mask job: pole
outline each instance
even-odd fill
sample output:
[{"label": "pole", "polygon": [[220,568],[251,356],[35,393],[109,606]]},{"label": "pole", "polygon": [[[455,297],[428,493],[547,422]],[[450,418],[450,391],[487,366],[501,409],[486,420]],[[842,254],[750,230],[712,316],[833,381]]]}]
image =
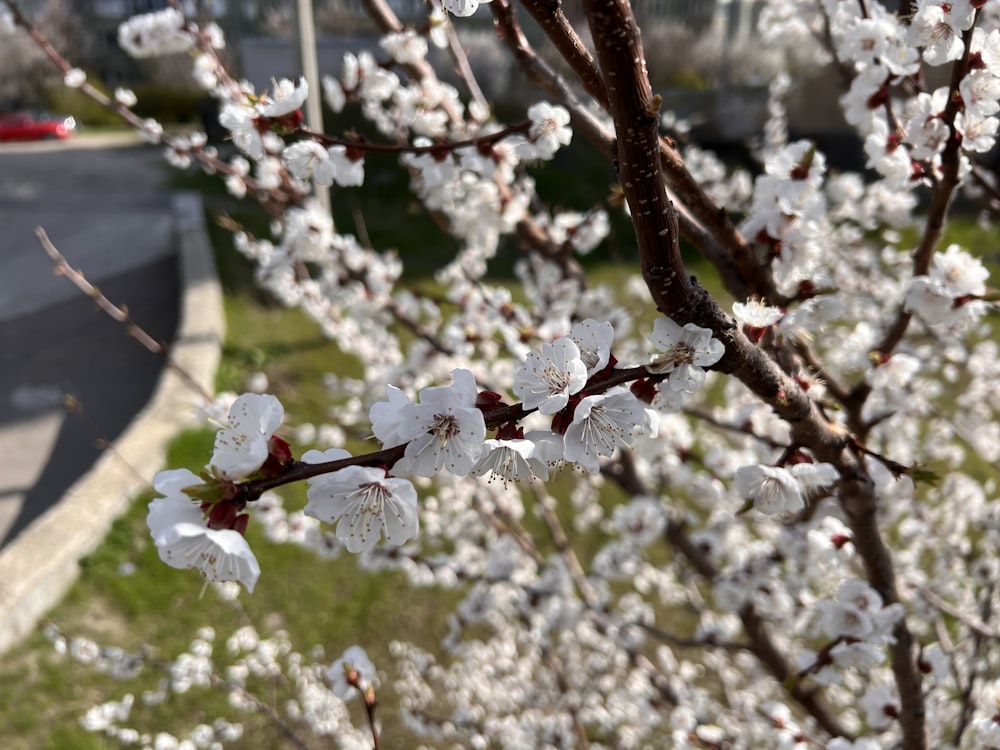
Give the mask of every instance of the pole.
[{"label": "pole", "polygon": [[[305,103],[305,118],[307,126],[318,132],[323,132],[321,88],[316,48],[316,36],[312,0],[296,0],[298,32],[302,73],[308,82],[309,87],[308,96]],[[329,189],[324,186],[314,185],[315,196],[320,205],[329,213],[331,206]]]}]

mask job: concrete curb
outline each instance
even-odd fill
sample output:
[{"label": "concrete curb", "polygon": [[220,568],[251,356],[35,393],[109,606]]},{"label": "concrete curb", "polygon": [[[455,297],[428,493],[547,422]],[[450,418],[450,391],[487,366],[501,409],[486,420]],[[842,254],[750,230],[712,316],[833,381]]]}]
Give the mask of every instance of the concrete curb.
[{"label": "concrete curb", "polygon": [[[0,552],[0,654],[6,651],[30,633],[42,616],[60,601],[79,574],[78,560],[97,549],[115,520],[128,509],[134,496],[149,485],[154,474],[165,466],[167,444],[181,428],[193,422],[192,402],[196,397],[191,384],[173,370],[165,367],[150,401],[92,468],[68,490],[62,499]],[[201,198],[196,192],[180,192],[173,195],[172,207],[180,267],[181,308],[178,330],[171,349],[172,361],[206,391],[214,394],[214,379],[220,358],[225,326],[221,290],[206,229]]]}]

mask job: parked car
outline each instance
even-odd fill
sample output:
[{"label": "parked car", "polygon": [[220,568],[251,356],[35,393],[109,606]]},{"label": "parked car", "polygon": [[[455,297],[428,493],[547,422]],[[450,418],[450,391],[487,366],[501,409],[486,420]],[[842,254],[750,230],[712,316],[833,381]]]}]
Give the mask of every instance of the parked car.
[{"label": "parked car", "polygon": [[0,114],[0,141],[13,141],[65,139],[71,136],[76,129],[76,120],[71,116],[63,116],[40,112],[17,112],[6,114]]}]

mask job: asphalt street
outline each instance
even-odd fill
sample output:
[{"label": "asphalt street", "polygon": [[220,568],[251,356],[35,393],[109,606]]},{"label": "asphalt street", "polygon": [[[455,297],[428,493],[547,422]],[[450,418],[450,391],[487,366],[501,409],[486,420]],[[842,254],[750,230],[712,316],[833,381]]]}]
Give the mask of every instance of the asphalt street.
[{"label": "asphalt street", "polygon": [[[66,279],[53,274],[52,265],[35,238],[34,229],[41,225],[72,266],[79,269],[114,303],[127,306],[131,317],[158,340],[170,341],[177,326],[179,293],[176,248],[169,195],[163,184],[168,173],[159,149],[116,138],[78,137],[66,143],[0,144],[0,548],[7,544],[57,502],[65,492],[98,458],[103,444],[116,438],[148,400],[161,371],[161,361],[125,335],[124,331]],[[79,408],[66,409],[66,397],[70,395]]]}]

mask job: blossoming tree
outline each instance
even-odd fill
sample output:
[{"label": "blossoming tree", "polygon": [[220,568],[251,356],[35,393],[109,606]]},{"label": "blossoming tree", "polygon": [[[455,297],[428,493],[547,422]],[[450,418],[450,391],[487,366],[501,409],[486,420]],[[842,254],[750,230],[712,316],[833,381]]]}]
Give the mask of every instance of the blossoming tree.
[{"label": "blossoming tree", "polygon": [[[365,368],[362,378],[337,378],[337,428],[374,436],[371,451],[352,456],[340,445],[295,456],[281,434],[284,409],[274,396],[247,394],[218,401],[228,418],[202,473],[172,469],[158,474],[147,523],[164,563],[252,589],[263,572],[242,533],[255,513],[266,524],[289,523],[272,491],[291,482],[308,482],[301,542],[321,551],[344,546],[364,567],[401,569],[414,586],[455,586],[463,593],[439,654],[397,642],[391,671],[410,728],[428,741],[463,747],[1000,747],[1000,635],[995,616],[1000,510],[992,464],[1000,458],[996,412],[1000,354],[987,313],[992,299],[982,249],[946,244],[945,221],[960,190],[991,207],[1000,197],[981,159],[994,145],[1000,107],[1000,3],[975,0],[881,3],[874,0],[765,0],[758,26],[763,42],[839,71],[844,115],[864,145],[867,174],[832,173],[815,143],[788,142],[781,99],[788,80],[776,79],[758,175],[731,169],[673,132],[646,75],[640,29],[627,0],[583,0],[587,29],[574,28],[556,2],[443,0],[417,28],[405,28],[381,0],[364,5],[383,30],[382,53],[350,55],[321,81],[279,81],[266,93],[233,78],[220,63],[221,31],[196,25],[174,8],[133,18],[118,31],[121,46],[136,57],[190,51],[197,82],[216,98],[237,153],[224,159],[199,136],[169,137],[157,123],[136,118],[128,90],[106,102],[179,164],[199,163],[224,177],[231,193],[258,200],[275,217],[272,239],[234,226],[236,248],[256,263],[258,283],[287,305],[299,307]],[[310,196],[313,185],[364,189],[366,154],[396,152],[415,194],[461,249],[437,274],[444,296],[420,294],[400,279],[413,247],[382,254],[337,229]],[[583,138],[612,164],[633,229],[635,274],[623,290],[594,284],[579,261],[608,235],[608,211],[560,212],[547,208],[530,173],[575,138]],[[491,14],[501,40],[545,98],[520,123],[501,124],[475,82],[454,29],[476,11]],[[354,689],[374,709],[374,665],[352,649],[321,678],[303,680],[299,704],[327,706],[313,730],[335,733],[345,747],[379,746],[377,723],[355,731],[334,705]],[[304,126],[301,109],[309,87],[319,86],[335,112],[353,102],[372,125],[369,135],[329,135]],[[714,268],[725,294],[712,296],[684,268],[681,239]],[[516,290],[486,274],[502,240],[519,247]],[[522,12],[532,16],[563,63],[561,74],[535,52],[518,24]],[[450,51],[464,92],[442,82],[428,61],[429,44]],[[659,316],[645,331],[622,310],[623,295],[646,299]],[[100,97],[69,62],[48,48],[69,83]],[[570,539],[587,529],[600,532],[597,551],[578,550]],[[572,486],[553,495],[545,487],[557,474]],[[128,709],[108,703],[97,724]],[[10,18],[44,42],[14,7]]]}]

